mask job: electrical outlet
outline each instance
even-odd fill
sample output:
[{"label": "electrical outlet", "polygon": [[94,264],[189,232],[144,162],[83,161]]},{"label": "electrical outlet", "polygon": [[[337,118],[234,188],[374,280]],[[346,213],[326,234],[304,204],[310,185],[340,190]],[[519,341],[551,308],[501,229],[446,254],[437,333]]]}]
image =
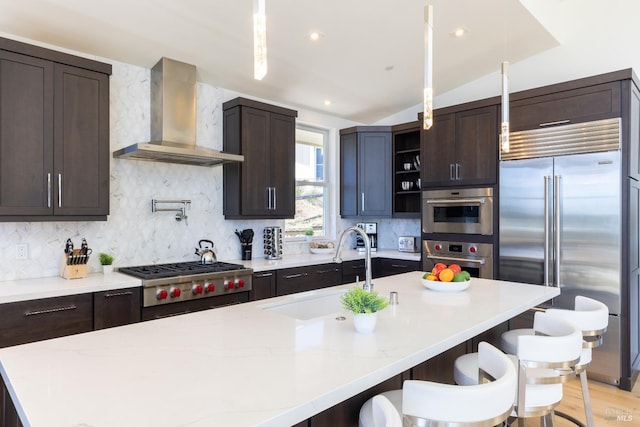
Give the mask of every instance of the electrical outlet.
[{"label": "electrical outlet", "polygon": [[27,244],[17,244],[16,247],[16,259],[19,260],[26,260],[27,258],[28,248]]}]

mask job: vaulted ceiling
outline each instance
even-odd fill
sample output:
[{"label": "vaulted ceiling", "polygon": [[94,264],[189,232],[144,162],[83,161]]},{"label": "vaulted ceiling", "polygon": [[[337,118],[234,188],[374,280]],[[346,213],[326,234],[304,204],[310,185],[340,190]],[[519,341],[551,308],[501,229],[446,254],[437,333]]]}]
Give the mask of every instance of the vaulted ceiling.
[{"label": "vaulted ceiling", "polygon": [[[262,81],[253,80],[253,0],[32,0],[26,1],[0,0],[0,32],[88,54],[149,68],[164,56],[197,65],[199,81],[240,93],[300,108],[321,112],[362,123],[370,123],[421,103],[424,63],[424,0],[267,0],[268,73]],[[499,69],[501,61],[517,62],[556,46],[558,42],[533,15],[517,0],[429,0],[434,7],[434,84],[436,96]],[[452,31],[463,26],[469,31],[463,38],[452,37]],[[313,30],[320,33],[320,40],[313,42],[307,37]]]}]

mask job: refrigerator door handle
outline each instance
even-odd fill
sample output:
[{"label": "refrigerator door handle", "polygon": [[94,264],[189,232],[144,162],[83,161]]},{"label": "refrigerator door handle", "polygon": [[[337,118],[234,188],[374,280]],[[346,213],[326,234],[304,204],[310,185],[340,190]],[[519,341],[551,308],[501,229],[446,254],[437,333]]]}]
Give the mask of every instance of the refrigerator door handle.
[{"label": "refrigerator door handle", "polygon": [[550,216],[549,212],[550,192],[550,176],[544,176],[544,286],[550,286],[549,274],[550,270],[550,250],[549,252],[550,244]]},{"label": "refrigerator door handle", "polygon": [[554,260],[555,264],[554,285],[556,287],[560,287],[560,270],[561,258],[560,254],[561,232],[561,226],[560,215],[561,211],[560,200],[560,185],[561,175],[555,175],[554,178],[554,246]]}]

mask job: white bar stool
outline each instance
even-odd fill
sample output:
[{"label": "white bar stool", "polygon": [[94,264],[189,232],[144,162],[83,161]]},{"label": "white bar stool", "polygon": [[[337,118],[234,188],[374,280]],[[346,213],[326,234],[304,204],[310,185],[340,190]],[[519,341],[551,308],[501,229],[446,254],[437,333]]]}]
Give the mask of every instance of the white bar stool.
[{"label": "white bar stool", "polygon": [[[512,415],[518,418],[518,425],[525,426],[525,418],[541,417],[541,423],[553,426],[553,410],[562,399],[562,383],[575,375],[574,367],[580,358],[582,337],[580,329],[574,324],[541,312],[534,315],[534,330],[540,335],[523,335],[518,338],[518,346],[517,357],[511,357],[512,362],[518,367],[518,391],[515,401],[515,410]],[[472,353],[457,358],[454,365],[454,378],[457,383],[463,385],[478,384],[474,373],[478,365],[478,353]]]},{"label": "white bar stool", "polygon": [[[373,401],[378,396],[384,396],[393,404],[398,412],[403,414],[404,425],[425,427],[429,426],[446,427],[486,427],[498,425],[507,419],[512,411],[516,392],[517,380],[516,369],[508,356],[486,342],[481,342],[478,347],[478,369],[476,373],[476,384],[471,386],[459,386],[426,381],[408,380],[404,382],[402,390],[389,391],[368,400],[360,409],[359,427],[380,427],[374,418]],[[492,382],[483,382],[492,378]]]},{"label": "white bar stool", "polygon": [[[575,369],[580,376],[583,401],[587,427],[595,427],[592,411],[586,369],[592,361],[592,349],[601,345],[603,341],[603,334],[607,331],[609,311],[607,306],[599,301],[582,296],[575,296],[574,310],[549,308],[545,313],[573,322],[582,330],[583,340],[581,357]],[[523,335],[530,335],[534,333],[533,329],[515,329],[503,333],[501,339],[502,350],[510,354],[516,354],[517,348],[517,337]],[[579,423],[565,414],[558,412],[558,415]]]}]

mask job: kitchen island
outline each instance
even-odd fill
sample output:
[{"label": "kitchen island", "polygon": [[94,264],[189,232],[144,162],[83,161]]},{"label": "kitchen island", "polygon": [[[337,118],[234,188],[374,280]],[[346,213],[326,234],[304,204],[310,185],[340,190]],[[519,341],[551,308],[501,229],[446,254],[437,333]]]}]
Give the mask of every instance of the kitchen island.
[{"label": "kitchen island", "polygon": [[[356,334],[350,315],[338,309],[330,309],[305,320],[296,319],[296,310],[280,310],[302,300],[330,295],[337,298],[349,285],[280,297],[13,347],[0,349],[0,373],[24,426],[117,426],[126,425],[149,426],[289,426],[306,419],[493,327],[559,294],[559,289],[474,278],[468,291],[454,293],[441,293],[424,289],[418,271],[374,280],[375,290],[384,296],[393,290],[399,293],[399,304],[380,311],[376,331],[370,335]],[[322,311],[323,304],[313,304]]]}]

